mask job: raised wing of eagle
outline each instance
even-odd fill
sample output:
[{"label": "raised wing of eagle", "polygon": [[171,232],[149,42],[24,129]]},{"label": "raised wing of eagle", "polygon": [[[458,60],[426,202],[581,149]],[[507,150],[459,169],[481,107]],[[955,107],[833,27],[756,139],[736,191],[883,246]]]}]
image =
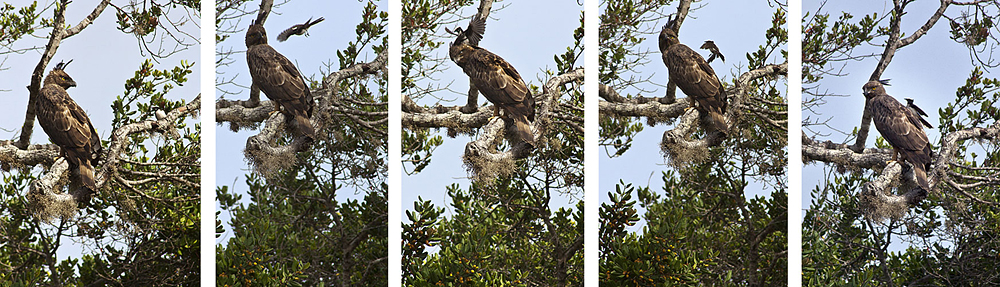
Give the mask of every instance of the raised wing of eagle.
[{"label": "raised wing of eagle", "polygon": [[893,148],[893,160],[897,160],[897,154],[902,156],[903,160],[910,162],[914,169],[918,184],[924,191],[930,191],[925,172],[930,168],[932,153],[928,138],[922,127],[919,116],[912,112],[908,108],[886,93],[883,85],[886,81],[870,81],[863,86],[864,94],[869,101],[868,105],[871,110],[873,122],[880,133]]},{"label": "raised wing of eagle", "polygon": [[308,36],[308,29],[312,26],[316,24],[325,20],[325,18],[321,17],[313,21],[311,18],[302,24],[296,24],[280,33],[277,38],[278,42],[283,42],[287,40],[289,36],[296,35],[301,35]]},{"label": "raised wing of eagle", "polygon": [[472,83],[489,101],[495,105],[494,114],[499,115],[500,109],[504,111],[503,117],[512,120],[515,124],[520,137],[525,142],[534,146],[534,136],[529,124],[535,120],[534,100],[521,77],[514,67],[500,57],[482,48],[478,47],[478,43],[485,29],[485,19],[473,19],[470,23],[469,28],[464,30],[458,28],[452,33],[458,35],[457,39],[452,44],[449,51],[450,57],[469,76]]},{"label": "raised wing of eagle", "polygon": [[247,60],[254,87],[258,87],[271,100],[277,103],[275,109],[281,108],[286,117],[293,118],[298,132],[314,140],[315,133],[310,121],[314,104],[314,100],[309,89],[298,70],[291,61],[267,44],[266,33],[262,25],[250,25],[246,35],[247,53]]},{"label": "raised wing of eagle", "polygon": [[[35,113],[40,125],[52,142],[59,146],[62,150],[63,154],[73,170],[77,170],[82,183],[91,193],[97,190],[94,165],[98,163],[98,158],[101,148],[101,141],[89,118],[84,110],[69,96],[66,89],[77,86],[75,82],[63,69],[70,63],[58,63],[46,77],[35,106]],[[85,202],[91,194],[86,194]]]},{"label": "raised wing of eagle", "polygon": [[694,107],[700,112],[711,116],[715,130],[728,134],[728,124],[725,115],[728,103],[724,88],[710,65],[706,62],[702,56],[687,46],[679,42],[674,26],[675,22],[671,20],[663,28],[659,36],[659,43],[662,59],[668,70],[670,79],[679,88],[689,97],[693,100]]}]

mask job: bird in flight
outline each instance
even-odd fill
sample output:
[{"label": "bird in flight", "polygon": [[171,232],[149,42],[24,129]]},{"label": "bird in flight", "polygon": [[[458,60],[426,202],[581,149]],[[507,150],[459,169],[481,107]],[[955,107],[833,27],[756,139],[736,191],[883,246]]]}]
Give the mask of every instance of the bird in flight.
[{"label": "bird in flight", "polygon": [[322,16],[314,21],[311,18],[302,24],[296,24],[280,33],[277,38],[278,42],[283,42],[287,40],[289,36],[296,35],[300,35],[309,36],[308,31],[309,28],[314,25],[325,20]]}]

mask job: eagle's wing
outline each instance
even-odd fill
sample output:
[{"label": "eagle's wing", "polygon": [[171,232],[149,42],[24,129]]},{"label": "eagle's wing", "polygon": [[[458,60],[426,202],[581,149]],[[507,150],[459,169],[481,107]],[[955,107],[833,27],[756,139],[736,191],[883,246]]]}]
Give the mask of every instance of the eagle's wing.
[{"label": "eagle's wing", "polygon": [[724,110],[726,102],[724,96],[720,92],[721,84],[711,66],[706,62],[702,56],[683,44],[677,44],[670,47],[668,53],[663,55],[664,61],[668,68],[671,78],[674,82],[687,96],[702,100],[713,106],[717,105]]},{"label": "eagle's wing", "polygon": [[42,123],[40,123],[53,142],[61,146],[68,148],[83,148],[89,145],[94,146],[100,146],[100,141],[86,113],[71,99],[66,91],[60,88],[50,87],[45,87],[40,91],[42,96],[46,98],[49,102],[47,108],[38,109],[37,115]]},{"label": "eagle's wing", "polygon": [[920,123],[907,108],[890,96],[886,95],[875,98],[872,107],[873,120],[877,128],[882,135],[890,144],[899,149],[910,151],[921,151],[928,145],[929,141]]},{"label": "eagle's wing", "polygon": [[500,57],[484,49],[477,48],[474,55],[470,59],[468,67],[463,69],[470,77],[476,86],[484,95],[487,99],[496,104],[510,104],[524,102],[528,94],[527,88],[518,72],[507,62]]},{"label": "eagle's wing", "polygon": [[270,99],[280,102],[284,105],[288,103],[295,103],[306,106],[296,107],[306,110],[311,114],[312,98],[307,87],[298,70],[292,62],[268,45],[256,45],[247,50],[248,63],[253,81]]}]

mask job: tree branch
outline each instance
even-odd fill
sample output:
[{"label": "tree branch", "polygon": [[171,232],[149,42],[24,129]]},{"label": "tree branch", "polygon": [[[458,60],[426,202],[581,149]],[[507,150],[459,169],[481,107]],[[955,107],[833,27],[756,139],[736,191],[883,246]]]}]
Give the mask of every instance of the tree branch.
[{"label": "tree branch", "polygon": [[53,29],[41,58],[33,71],[29,87],[29,100],[26,110],[24,123],[21,130],[20,140],[14,145],[20,148],[24,149],[28,147],[33,130],[35,119],[35,111],[36,99],[40,90],[43,77],[47,65],[58,49],[64,36],[65,16],[65,10],[70,1],[66,0],[61,0],[54,11]]},{"label": "tree branch", "polygon": [[[868,148],[859,153],[853,151],[853,147],[845,144],[836,144],[829,141],[818,142],[803,136],[802,152],[805,163],[815,161],[836,164],[840,170],[853,170],[858,171],[866,169],[880,172],[879,177],[863,185],[861,203],[867,214],[875,219],[888,217],[897,218],[904,214],[908,206],[917,204],[927,196],[915,188],[917,185],[912,168],[903,168],[899,162],[886,163],[891,157],[892,149]],[[989,127],[983,128],[973,128],[951,132],[945,135],[938,153],[934,155],[932,168],[927,173],[930,192],[937,190],[938,183],[943,182],[971,197],[964,189],[954,183],[955,177],[951,173],[952,167],[956,162],[956,154],[962,142],[972,139],[997,142],[1000,137],[1000,123],[996,123]],[[908,191],[900,195],[895,195],[890,191],[893,187]]]}]

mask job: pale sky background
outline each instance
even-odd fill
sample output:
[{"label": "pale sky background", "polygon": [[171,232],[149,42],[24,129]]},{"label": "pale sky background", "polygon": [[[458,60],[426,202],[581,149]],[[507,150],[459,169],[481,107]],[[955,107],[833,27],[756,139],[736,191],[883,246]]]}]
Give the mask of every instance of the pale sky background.
[{"label": "pale sky background", "polygon": [[[348,42],[356,40],[355,28],[361,21],[363,9],[368,1],[293,1],[277,6],[283,1],[277,1],[264,25],[267,32],[268,44],[294,63],[306,78],[318,79],[329,72],[324,63],[332,64],[332,69],[339,69],[339,63],[335,51],[347,48]],[[248,188],[245,183],[246,177],[250,172],[244,153],[247,138],[259,133],[259,128],[233,133],[226,124],[217,126],[216,169],[216,184],[222,186],[230,186],[230,190],[244,194],[242,203],[249,203]],[[231,65],[217,67],[217,74],[229,78],[238,75],[234,82],[247,87],[252,83],[246,61],[245,30],[256,17],[256,11],[260,1],[254,1],[246,8],[254,14],[242,17],[238,26],[242,30],[217,46],[230,47],[236,53],[232,57],[234,61]],[[275,39],[280,32],[296,24],[300,24],[311,18],[315,19],[324,16],[324,21],[312,26],[309,30],[310,37],[293,36],[284,42],[279,42]],[[245,100],[249,98],[249,90],[229,85],[221,88],[228,91],[240,91],[235,95],[225,95],[217,90],[217,96],[232,100]],[[219,217],[227,231],[217,239],[217,243],[225,242],[233,235],[229,229],[230,213],[222,210],[216,201],[216,210],[221,211]],[[350,192],[339,192],[337,195],[339,200],[364,197]],[[367,62],[374,60],[376,56],[368,46],[366,56],[359,58]],[[376,1],[379,11],[387,11],[387,1]],[[267,100],[266,96],[262,94],[260,100]]]},{"label": "pale sky background", "polygon": [[[897,51],[891,63],[882,75],[882,79],[891,79],[891,86],[886,87],[887,93],[905,104],[904,98],[913,98],[915,103],[928,113],[927,121],[935,126],[940,126],[938,110],[954,100],[956,88],[963,86],[973,67],[967,47],[951,40],[947,19],[942,18],[928,33],[914,43]],[[854,138],[837,131],[850,132],[860,125],[864,107],[864,98],[861,87],[867,82],[879,59],[876,57],[859,62],[849,61],[843,71],[849,75],[841,77],[826,77],[820,83],[822,90],[844,97],[826,97],[827,102],[816,111],[803,110],[803,118],[830,119],[829,124],[833,129],[823,126],[813,126],[803,129],[806,136],[813,137],[815,131],[822,133],[818,140],[854,144]],[[855,23],[865,15],[874,12],[884,16],[892,10],[891,1],[856,1],[830,1],[824,8],[834,20],[843,11],[853,14],[855,18],[850,22]],[[910,35],[926,22],[940,3],[927,1],[918,1],[908,5],[901,27],[903,34]],[[809,163],[803,167],[802,206],[808,211],[813,199],[811,192],[818,185],[825,184],[824,173],[830,167],[820,163]],[[814,14],[822,1],[803,1],[803,14]],[[937,129],[924,129],[935,148],[940,145],[941,135]],[[855,55],[875,53],[880,54],[884,49],[880,47],[864,46],[855,50]],[[865,147],[874,147],[875,138],[881,135],[872,125]],[[967,8],[951,6],[945,15],[955,16]],[[904,250],[907,245],[895,240],[889,251]],[[885,42],[886,36],[873,41],[880,44]],[[803,100],[809,99],[809,95],[803,94]],[[997,77],[995,72],[985,76]]]},{"label": "pale sky background", "polygon": [[[706,58],[709,54],[707,50],[698,49],[705,40],[713,40],[726,58],[726,62],[716,59],[711,64],[722,82],[730,82],[736,74],[747,71],[747,54],[755,51],[765,43],[765,31],[772,26],[772,17],[776,7],[769,6],[767,1],[710,1],[694,3],[679,33],[680,42],[692,48]],[[608,158],[614,151],[599,148],[600,158],[600,171],[599,190],[601,203],[609,203],[608,192],[613,192],[620,179],[635,186],[649,186],[653,192],[662,193],[663,183],[662,172],[669,169],[659,147],[663,133],[674,125],[659,124],[652,127],[646,125],[643,118],[644,129],[634,139],[632,147],[620,157]],[[648,57],[649,63],[639,68],[638,73],[643,76],[654,75],[652,80],[664,86],[667,81],[668,74],[658,51],[658,34],[649,34],[639,48],[655,52]],[[745,191],[748,200],[757,196],[769,197],[773,189],[751,178]],[[656,91],[643,95],[652,96],[662,96],[666,89],[646,83],[644,89]],[[676,14],[676,4],[661,7],[661,14]],[[634,232],[639,231],[645,226],[645,220],[641,219],[639,223],[627,230]],[[785,61],[776,51],[770,63],[780,64]],[[667,20],[663,18],[661,22],[653,24],[657,33]],[[779,89],[784,89],[786,79],[782,77],[778,82]],[[618,93],[635,95],[639,91],[630,89]],[[645,210],[636,205],[639,215],[644,214]],[[687,97],[679,89],[677,98]]]},{"label": "pale sky background", "polygon": [[[74,60],[65,70],[77,83],[77,87],[69,88],[68,93],[88,114],[93,125],[103,140],[109,140],[111,133],[111,123],[114,116],[111,105],[116,97],[123,95],[125,80],[131,78],[145,59],[135,37],[117,30],[115,11],[110,5],[91,25],[78,34],[63,41],[45,71],[46,75],[61,60]],[[40,59],[43,49],[19,54],[0,55],[0,61],[4,70],[0,70],[0,106],[5,107],[6,112],[0,113],[0,138],[15,140],[19,138],[24,119],[28,98],[27,87],[30,83],[31,74]],[[195,98],[200,91],[201,67],[199,61],[199,46],[196,45],[154,64],[154,69],[170,69],[180,65],[180,60],[186,60],[195,64],[186,84],[174,88],[166,97],[173,100],[183,99],[189,101]],[[95,8],[96,1],[74,1],[67,8],[66,23],[74,26]],[[49,28],[35,33],[42,38],[25,37],[15,43],[14,48],[44,47],[48,40]],[[81,245],[65,240],[64,245],[58,252],[60,259],[81,254]],[[49,139],[36,121],[31,142],[35,144],[50,143]],[[187,22],[182,28],[191,35],[199,36],[200,23]],[[30,5],[31,1],[6,2],[18,7]],[[170,19],[181,19],[180,10],[176,9]],[[44,12],[43,17],[51,18],[54,14],[49,10]],[[38,7],[42,7],[52,1],[39,1]],[[190,128],[200,119],[196,118],[188,123]],[[188,42],[195,43],[191,38]]]},{"label": "pale sky background", "polygon": [[[480,46],[502,57],[516,69],[528,85],[542,86],[545,75],[543,71],[556,69],[553,56],[564,52],[574,44],[572,31],[579,27],[582,8],[575,0],[555,1],[511,1],[495,2],[493,8],[507,7],[501,10],[491,12],[484,37]],[[445,216],[452,215],[451,201],[447,194],[446,187],[454,183],[467,190],[471,184],[469,176],[464,167],[461,156],[466,145],[473,138],[463,135],[450,139],[443,129],[436,133],[443,137],[443,144],[434,151],[430,164],[420,173],[409,175],[403,172],[401,178],[402,210],[411,210],[418,197],[431,201],[438,207],[445,207]],[[436,85],[451,83],[450,89],[457,92],[445,91],[437,92],[434,96],[446,100],[439,103],[446,106],[464,105],[467,99],[468,77],[454,62],[447,60],[443,65],[447,70],[433,76]],[[552,197],[550,205],[555,209],[562,207],[572,207],[584,194],[577,194],[574,198],[556,193]],[[449,42],[442,45],[433,52],[435,56],[448,58]],[[477,13],[477,2],[461,11],[461,15],[468,16]],[[440,102],[432,97],[427,97],[417,102],[422,105],[431,105]],[[464,28],[468,25],[468,19],[447,27],[451,29],[460,26]],[[403,163],[404,171],[413,169],[411,164]],[[478,101],[480,105],[489,102],[481,95]],[[583,66],[583,60],[581,56],[575,66]],[[418,82],[418,86],[426,86],[429,81]],[[539,17],[542,10],[546,17]],[[444,41],[454,41],[452,37]]]}]

